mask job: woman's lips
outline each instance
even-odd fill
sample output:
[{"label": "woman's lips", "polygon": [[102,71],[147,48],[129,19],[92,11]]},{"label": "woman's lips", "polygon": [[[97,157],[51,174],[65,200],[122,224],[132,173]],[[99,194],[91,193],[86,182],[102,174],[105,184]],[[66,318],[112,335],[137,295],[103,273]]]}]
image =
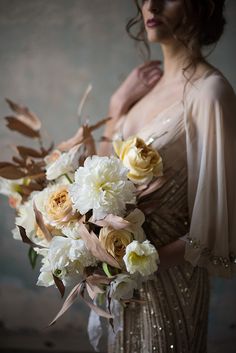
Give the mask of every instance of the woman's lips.
[{"label": "woman's lips", "polygon": [[146,24],[148,28],[155,28],[163,24],[163,22],[158,19],[151,19],[147,20]]}]

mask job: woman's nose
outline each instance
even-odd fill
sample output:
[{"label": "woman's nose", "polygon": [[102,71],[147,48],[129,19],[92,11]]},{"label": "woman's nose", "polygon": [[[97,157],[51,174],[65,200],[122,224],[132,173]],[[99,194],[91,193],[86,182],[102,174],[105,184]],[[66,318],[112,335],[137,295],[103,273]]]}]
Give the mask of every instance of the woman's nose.
[{"label": "woman's nose", "polygon": [[162,10],[163,4],[163,0],[149,0],[148,3],[148,10],[151,12],[155,12],[155,13],[163,11]]}]

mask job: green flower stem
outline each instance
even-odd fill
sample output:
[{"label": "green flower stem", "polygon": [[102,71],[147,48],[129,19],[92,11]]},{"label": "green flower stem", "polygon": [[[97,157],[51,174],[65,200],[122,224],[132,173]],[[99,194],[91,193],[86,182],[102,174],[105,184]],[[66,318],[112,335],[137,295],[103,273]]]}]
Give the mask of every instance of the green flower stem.
[{"label": "green flower stem", "polygon": [[70,178],[68,174],[64,174],[64,175],[71,184],[73,184],[73,182]]},{"label": "green flower stem", "polygon": [[108,277],[112,277],[112,276],[108,268],[108,267],[107,263],[103,262],[102,265],[102,267],[104,271],[107,276]]}]

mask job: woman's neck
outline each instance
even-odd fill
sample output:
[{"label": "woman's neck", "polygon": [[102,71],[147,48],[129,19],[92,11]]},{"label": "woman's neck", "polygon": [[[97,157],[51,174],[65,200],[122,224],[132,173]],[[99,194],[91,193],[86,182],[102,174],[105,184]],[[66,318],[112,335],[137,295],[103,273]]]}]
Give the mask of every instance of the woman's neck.
[{"label": "woman's neck", "polygon": [[164,65],[164,69],[163,82],[170,82],[174,80],[182,79],[183,77],[183,70],[189,65],[190,61],[190,57],[188,49],[181,44],[179,43],[175,43],[170,45],[165,44],[161,45],[164,60],[163,61]]}]

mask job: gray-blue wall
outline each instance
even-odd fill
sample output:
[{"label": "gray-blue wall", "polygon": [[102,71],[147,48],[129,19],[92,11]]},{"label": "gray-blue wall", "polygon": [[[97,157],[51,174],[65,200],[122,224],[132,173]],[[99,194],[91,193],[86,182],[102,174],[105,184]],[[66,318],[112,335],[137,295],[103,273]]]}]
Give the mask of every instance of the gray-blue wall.
[{"label": "gray-blue wall", "polygon": [[[58,142],[72,135],[78,126],[76,114],[78,103],[88,84],[92,82],[93,90],[85,109],[86,115],[92,122],[106,115],[110,95],[132,68],[141,62],[133,44],[125,32],[125,25],[128,18],[134,14],[133,0],[0,0],[0,113],[2,118],[10,113],[3,98],[7,97],[28,106],[39,115],[43,122],[46,141]],[[38,271],[32,271],[28,263],[26,246],[12,239],[11,232],[14,222],[14,212],[9,209],[6,198],[0,197],[1,232],[0,237],[0,349],[5,352],[7,347],[26,350],[27,348],[56,351],[92,351],[86,336],[86,325],[88,310],[80,303],[53,327],[49,329],[45,328],[56,312],[61,302],[55,289],[43,289],[35,286]],[[230,281],[215,279],[212,283],[212,294],[209,321],[209,353],[218,353],[224,350],[228,353],[235,353],[236,313],[236,303],[235,298],[236,280]],[[228,0],[226,13],[228,25],[224,36],[214,52],[210,57],[210,61],[219,68],[236,88],[235,53],[236,21],[236,0]],[[23,144],[29,141],[14,133],[10,134],[1,121],[0,130],[0,160],[7,159],[10,155],[9,144],[13,142]],[[161,54],[157,45],[153,50],[153,58],[160,58]]]}]

